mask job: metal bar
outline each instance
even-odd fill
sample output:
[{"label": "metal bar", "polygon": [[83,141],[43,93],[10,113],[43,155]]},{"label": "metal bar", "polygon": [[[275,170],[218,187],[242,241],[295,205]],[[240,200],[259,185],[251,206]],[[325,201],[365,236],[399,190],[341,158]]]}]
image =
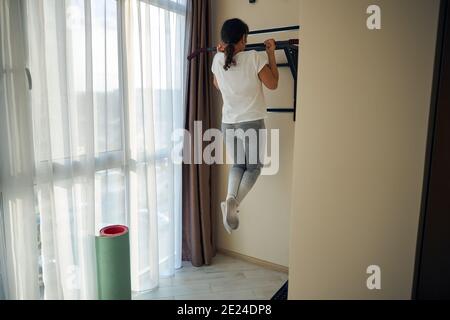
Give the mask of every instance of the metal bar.
[{"label": "metal bar", "polygon": [[[291,47],[298,44],[299,43],[298,39],[293,39],[285,41],[280,41],[276,42],[276,50],[283,50]],[[245,50],[247,51],[252,50],[261,51],[265,51],[266,49],[266,45],[263,43],[257,43],[255,44],[249,44],[247,45]]]},{"label": "metal bar", "polygon": [[297,78],[298,72],[297,74],[298,66],[298,48],[293,46],[291,46],[284,49],[292,75],[293,75],[294,83],[294,99],[293,103],[294,107],[294,121],[296,121],[297,98]]},{"label": "metal bar", "polygon": [[298,54],[298,49],[294,51],[295,53],[293,59],[294,57],[296,76],[295,74],[294,81],[294,116],[293,120],[295,123],[297,116],[297,97],[298,91],[297,93],[298,85],[298,63],[299,59]]},{"label": "metal bar", "polygon": [[293,120],[295,123],[297,116],[297,92],[298,84],[297,86],[298,81],[296,76],[294,80],[294,111]]},{"label": "metal bar", "polygon": [[[282,50],[289,47],[292,47],[299,44],[299,40],[297,39],[290,39],[292,40],[280,41],[276,42],[276,50]],[[191,54],[188,56],[188,60],[191,60],[198,56],[199,54],[211,52],[217,52],[217,48],[215,47],[210,47],[208,48],[202,48],[195,51]],[[252,50],[261,51],[265,51],[266,47],[264,43],[257,43],[253,44],[249,44],[247,45],[245,50],[247,51]]]},{"label": "metal bar", "polygon": [[189,61],[193,59],[199,55],[203,53],[213,52],[217,52],[217,48],[215,47],[210,47],[208,48],[202,48],[195,51],[191,54],[187,58]]},{"label": "metal bar", "polygon": [[296,58],[298,50],[290,47],[285,47],[284,49],[286,57],[287,57],[288,63],[291,69],[291,72],[294,78],[294,80],[297,76],[297,62]]},{"label": "metal bar", "polygon": [[298,48],[292,48],[292,52],[293,56],[292,57],[295,69],[294,84],[294,122],[296,121],[297,115],[297,101],[298,77],[298,63],[299,59],[298,52]]},{"label": "metal bar", "polygon": [[267,108],[267,112],[272,113],[294,113],[295,111],[295,109],[293,108]]},{"label": "metal bar", "polygon": [[294,30],[299,30],[300,28],[300,26],[296,25],[298,26],[291,26],[276,28],[265,29],[259,30],[250,31],[249,34],[250,35],[260,34],[273,33],[289,31]]}]

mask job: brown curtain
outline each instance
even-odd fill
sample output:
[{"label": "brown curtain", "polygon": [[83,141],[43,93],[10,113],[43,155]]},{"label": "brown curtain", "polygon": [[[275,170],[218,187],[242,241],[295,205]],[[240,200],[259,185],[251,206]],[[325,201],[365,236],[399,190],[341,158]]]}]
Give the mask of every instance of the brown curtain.
[{"label": "brown curtain", "polygon": [[[183,219],[182,232],[183,236],[182,251],[183,260],[192,262],[193,266],[211,265],[212,258],[215,254],[215,243],[213,234],[214,224],[214,217],[212,207],[212,167],[205,164],[183,164],[183,173],[182,178],[183,186],[182,211]],[[211,103],[211,86],[212,78],[210,70],[211,55],[207,54],[202,54],[190,62],[187,69],[186,98],[186,119],[185,128],[191,133],[192,139],[191,144],[185,144],[184,152],[194,156],[194,121],[201,121],[203,132],[212,127],[213,117]],[[189,0],[187,18],[188,28],[187,43],[188,53],[200,48],[204,48],[210,45],[210,9],[211,4],[210,0]]]}]

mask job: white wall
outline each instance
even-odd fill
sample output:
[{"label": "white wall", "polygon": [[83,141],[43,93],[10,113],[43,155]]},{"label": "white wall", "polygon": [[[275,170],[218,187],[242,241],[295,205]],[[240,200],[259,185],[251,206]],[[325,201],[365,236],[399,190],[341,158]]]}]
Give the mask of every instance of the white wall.
[{"label": "white wall", "polygon": [[[299,82],[300,110],[295,130],[293,202],[291,221],[290,260],[290,299],[410,299],[422,185],[429,108],[430,102],[439,0],[300,0],[301,48],[300,78]],[[369,31],[366,27],[366,8],[371,4],[379,4],[382,10],[382,31]],[[369,291],[366,286],[366,268],[371,264],[380,265],[382,272],[382,291]]]},{"label": "white wall", "polygon": [[[268,129],[280,129],[280,138],[281,142],[280,155],[281,168],[278,175],[261,177],[254,189],[243,202],[240,209],[240,229],[230,236],[223,229],[219,203],[226,198],[227,175],[228,169],[225,165],[218,169],[219,183],[216,190],[215,208],[217,217],[218,247],[284,266],[288,266],[289,228],[289,218],[291,206],[292,167],[294,128],[294,124],[292,114],[270,114],[266,124]],[[240,18],[247,22],[251,30],[291,25],[298,25],[298,0],[258,0],[256,4],[251,4],[247,1],[239,0],[213,0],[213,20],[214,42],[218,43],[220,39],[220,28],[226,19],[235,17]],[[280,71],[281,75],[279,90],[267,94],[267,101],[269,106],[280,107],[293,107],[293,79],[288,68]],[[273,37],[277,40],[284,40],[298,37],[298,32],[288,32],[276,34],[250,37],[249,43],[261,42],[268,37]],[[221,110],[222,102],[220,96],[216,95],[214,107]]]}]

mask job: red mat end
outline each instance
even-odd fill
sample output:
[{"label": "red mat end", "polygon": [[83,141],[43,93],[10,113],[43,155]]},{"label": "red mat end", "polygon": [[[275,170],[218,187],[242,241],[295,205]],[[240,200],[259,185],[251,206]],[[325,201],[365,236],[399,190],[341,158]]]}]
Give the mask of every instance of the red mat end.
[{"label": "red mat end", "polygon": [[113,237],[120,236],[127,233],[128,231],[128,227],[120,225],[112,225],[114,226],[109,226],[104,228],[100,230],[100,236],[105,237]]}]

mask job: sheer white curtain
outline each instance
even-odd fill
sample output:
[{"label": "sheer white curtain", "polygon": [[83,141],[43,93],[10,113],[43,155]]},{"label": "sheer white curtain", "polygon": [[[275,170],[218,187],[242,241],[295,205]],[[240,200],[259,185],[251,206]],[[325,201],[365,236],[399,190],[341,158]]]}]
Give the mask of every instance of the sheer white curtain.
[{"label": "sheer white curtain", "polygon": [[0,0],[0,7],[0,206],[0,262],[1,290],[6,299],[35,299],[39,298],[38,271],[37,224],[33,196],[33,152],[31,136],[30,115],[28,111],[28,85],[25,72],[26,64],[26,53],[25,30],[23,26],[23,7],[21,1],[11,0]]},{"label": "sheer white curtain", "polygon": [[39,216],[44,297],[48,299],[92,299],[96,297],[95,257],[94,238],[96,229],[95,208],[96,156],[100,161],[104,160],[98,145],[103,137],[95,136],[96,122],[102,116],[99,100],[113,92],[105,87],[100,89],[95,82],[96,69],[93,59],[91,12],[90,3],[82,1],[70,1],[48,0],[42,1],[26,0],[29,49],[29,64],[33,81],[33,87],[31,91],[31,102],[36,178],[36,194]]},{"label": "sheer white curtain", "polygon": [[[30,207],[22,211],[34,218],[29,223],[34,232],[27,233],[25,237],[36,237],[25,242],[40,256],[41,289],[46,299],[93,299],[97,297],[94,237],[101,227],[111,224],[124,224],[130,227],[132,262],[132,288],[135,292],[156,288],[160,276],[170,276],[181,263],[181,168],[173,165],[170,159],[172,145],[171,136],[173,129],[183,127],[184,26],[186,5],[182,1],[94,0],[37,0],[1,1],[23,3],[28,47],[21,50],[26,57],[33,81],[31,91],[23,90],[25,109],[30,110],[28,126],[32,139],[24,149],[33,151],[25,161],[30,168],[27,183]],[[6,229],[19,228],[19,221],[4,221]],[[22,272],[29,277],[38,278],[37,262],[34,275],[28,269]],[[11,272],[7,270],[8,282],[16,283]],[[9,109],[19,110],[8,100],[4,103]],[[20,233],[10,235],[18,243]],[[8,125],[17,126],[7,118]],[[18,220],[19,214],[10,213]],[[22,82],[26,83],[23,71]]]},{"label": "sheer white curtain", "polygon": [[[130,0],[124,2],[123,12],[125,48],[123,54],[125,62],[125,81],[128,121],[129,151],[131,227],[140,231],[131,235],[132,243],[131,251],[132,259],[133,287],[140,291],[151,289],[157,285],[158,274],[169,276],[181,265],[181,166],[174,165],[170,158],[173,143],[171,137],[174,129],[183,128],[183,120],[184,56],[185,17],[186,1],[148,1]],[[151,230],[149,234],[143,230]]]}]

